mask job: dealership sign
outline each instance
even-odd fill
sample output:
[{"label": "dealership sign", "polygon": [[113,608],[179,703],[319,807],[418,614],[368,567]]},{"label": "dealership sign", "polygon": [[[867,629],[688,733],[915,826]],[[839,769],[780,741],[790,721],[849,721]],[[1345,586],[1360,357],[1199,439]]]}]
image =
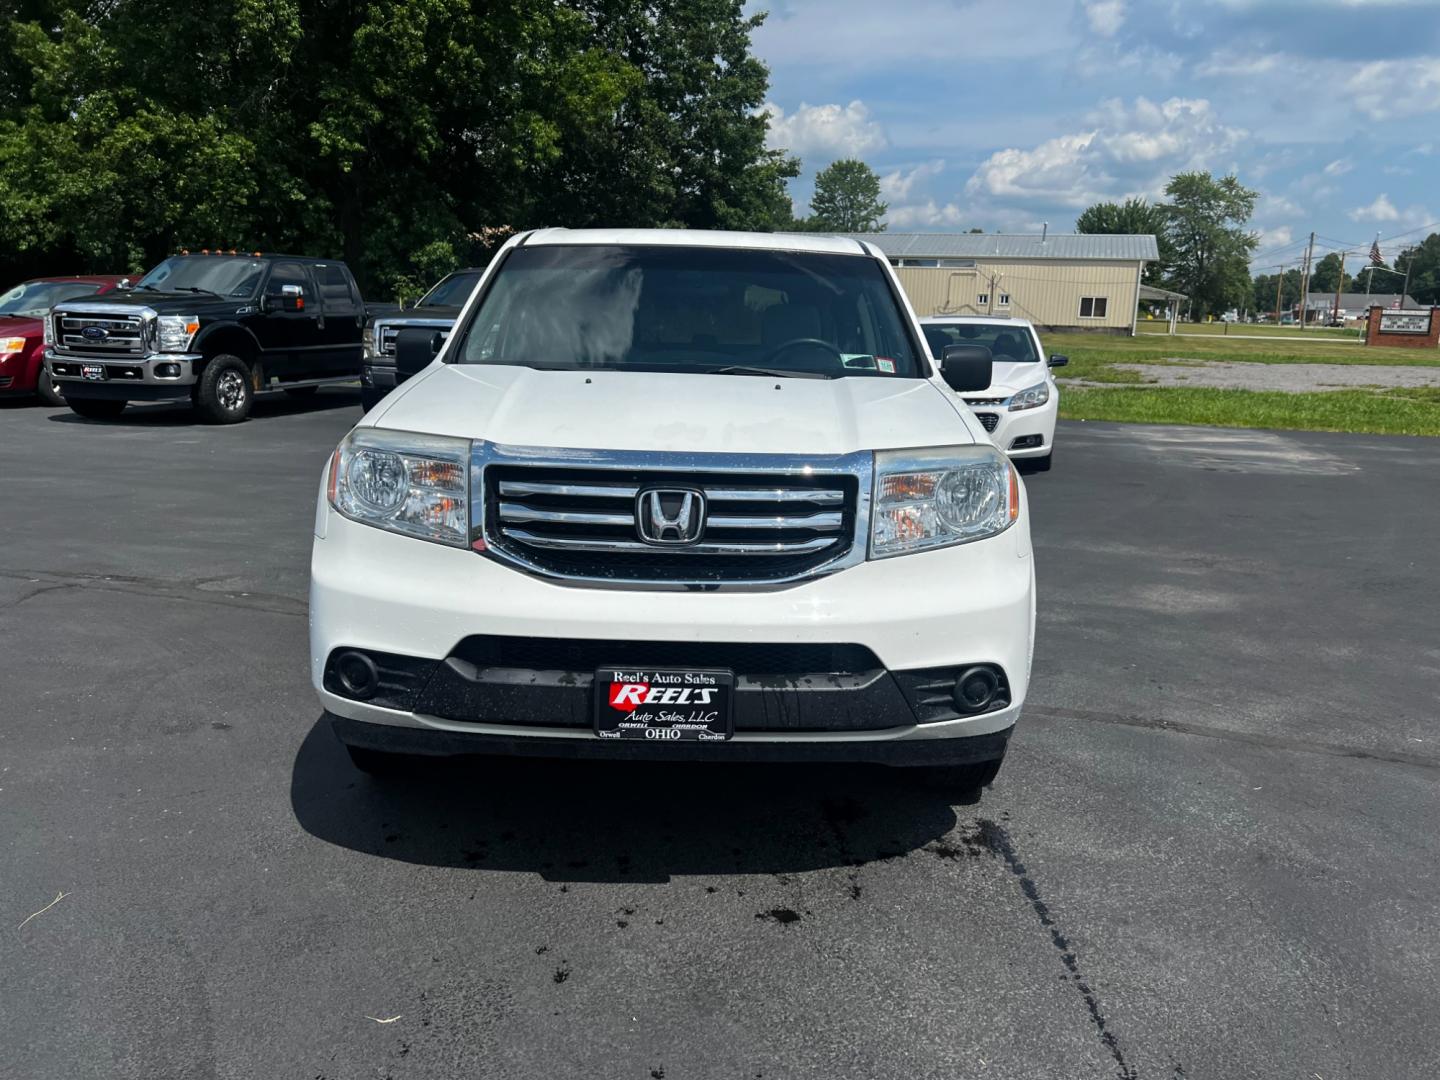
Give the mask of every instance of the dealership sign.
[{"label": "dealership sign", "polygon": [[1380,313],[1380,333],[1427,334],[1430,329],[1431,312],[1425,311],[1421,312],[1388,311]]}]

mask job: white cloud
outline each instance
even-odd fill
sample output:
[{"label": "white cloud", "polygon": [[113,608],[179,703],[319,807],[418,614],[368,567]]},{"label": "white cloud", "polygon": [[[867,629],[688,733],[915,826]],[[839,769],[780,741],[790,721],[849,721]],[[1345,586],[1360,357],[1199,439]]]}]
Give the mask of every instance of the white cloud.
[{"label": "white cloud", "polygon": [[1371,204],[1351,210],[1348,215],[1355,221],[1368,221],[1380,223],[1400,220],[1400,212],[1385,193],[1381,193]]},{"label": "white cloud", "polygon": [[1324,167],[1323,171],[1326,175],[1333,176],[1341,176],[1353,170],[1354,164],[1350,158],[1343,158],[1332,161]]},{"label": "white cloud", "polygon": [[1374,121],[1440,110],[1440,57],[1420,57],[1406,60],[1383,60],[1364,64],[1347,80],[1346,89],[1353,102]]},{"label": "white cloud", "polygon": [[1099,200],[1134,196],[1157,197],[1173,172],[1213,167],[1241,144],[1246,132],[1222,124],[1207,100],[1172,98],[1158,104],[1140,96],[1129,106],[1118,100],[1105,101],[1091,118],[1092,130],[1058,136],[1029,149],[1009,148],[996,152],[982,163],[967,183],[966,190],[972,197],[1018,200],[1041,200],[1077,209]]},{"label": "white cloud", "polygon": [[1287,247],[1293,242],[1293,230],[1288,226],[1278,226],[1274,228],[1260,230],[1259,237],[1258,249],[1261,253],[1275,249]]},{"label": "white cloud", "polygon": [[1240,77],[1252,77],[1273,71],[1281,64],[1281,58],[1275,53],[1240,53],[1229,51],[1217,51],[1195,67],[1196,74],[1203,77],[1221,78]]},{"label": "white cloud", "polygon": [[787,115],[779,105],[768,101],[763,109],[769,120],[767,143],[772,148],[785,149],[805,157],[833,159],[862,156],[867,152],[882,149],[888,144],[881,124],[870,119],[867,107],[859,99],[842,106],[838,104],[812,105],[802,103],[794,113]]},{"label": "white cloud", "polygon": [[1092,31],[1104,37],[1112,37],[1119,31],[1125,20],[1125,5],[1123,0],[1089,0],[1084,5],[1087,18]]},{"label": "white cloud", "polygon": [[1257,216],[1263,219],[1270,219],[1305,216],[1305,210],[1286,196],[1278,194],[1265,194],[1261,200],[1257,209]]},{"label": "white cloud", "polygon": [[922,187],[944,170],[946,162],[942,159],[936,159],[906,171],[898,169],[880,177],[881,195],[888,201],[903,202],[909,198],[913,189],[918,185]]},{"label": "white cloud", "polygon": [[900,230],[917,228],[957,227],[963,223],[963,214],[959,206],[952,202],[939,206],[933,198],[919,204],[892,206],[887,210],[886,223],[888,228]]}]

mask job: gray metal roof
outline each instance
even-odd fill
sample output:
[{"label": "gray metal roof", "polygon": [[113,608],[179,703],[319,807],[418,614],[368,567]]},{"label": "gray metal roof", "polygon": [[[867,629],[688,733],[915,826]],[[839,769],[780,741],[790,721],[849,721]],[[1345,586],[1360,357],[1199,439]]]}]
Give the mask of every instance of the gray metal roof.
[{"label": "gray metal roof", "polygon": [[1142,283],[1139,288],[1139,299],[1143,301],[1181,301],[1189,299],[1188,295],[1179,292],[1151,286]]},{"label": "gray metal roof", "polygon": [[1159,257],[1156,238],[1152,235],[1068,234],[1050,233],[1044,240],[1039,234],[913,233],[884,231],[878,233],[850,234],[854,239],[872,242],[888,257],[953,258],[1017,258],[1036,259],[1156,261]]},{"label": "gray metal roof", "polygon": [[[1341,294],[1339,304],[1341,310],[1367,310],[1371,306],[1378,306],[1388,308],[1396,306],[1397,298],[1403,308],[1416,308],[1421,306],[1408,293],[1401,299],[1400,294],[1390,293],[1370,293],[1347,292]],[[1335,301],[1335,293],[1307,293],[1307,310],[1324,310],[1333,308]]]}]

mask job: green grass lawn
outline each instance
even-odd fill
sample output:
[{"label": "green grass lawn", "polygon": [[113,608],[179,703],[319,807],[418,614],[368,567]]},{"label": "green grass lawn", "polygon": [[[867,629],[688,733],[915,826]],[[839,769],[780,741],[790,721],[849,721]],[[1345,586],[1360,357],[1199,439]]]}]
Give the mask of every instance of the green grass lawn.
[{"label": "green grass lawn", "polygon": [[1094,387],[1062,387],[1061,417],[1072,419],[1440,436],[1440,392],[1433,389],[1345,390],[1295,394],[1281,392],[1147,386],[1139,373],[1115,365],[1132,364],[1179,364],[1200,360],[1229,360],[1279,364],[1310,363],[1357,365],[1440,366],[1440,350],[1371,349],[1358,342],[1305,330],[1312,338],[1303,342],[1246,340],[1217,335],[1111,337],[1091,334],[1052,334],[1042,337],[1046,353],[1068,355],[1071,364],[1056,375],[1105,385]]},{"label": "green grass lawn", "polygon": [[[1295,325],[1256,324],[1192,323],[1180,322],[1177,326],[1177,336],[1221,337],[1238,336],[1325,338],[1358,341],[1363,341],[1363,333],[1357,328],[1310,327],[1304,330]],[[1167,324],[1160,320],[1146,320],[1142,318],[1137,322],[1137,333],[1145,335],[1167,333]]]}]

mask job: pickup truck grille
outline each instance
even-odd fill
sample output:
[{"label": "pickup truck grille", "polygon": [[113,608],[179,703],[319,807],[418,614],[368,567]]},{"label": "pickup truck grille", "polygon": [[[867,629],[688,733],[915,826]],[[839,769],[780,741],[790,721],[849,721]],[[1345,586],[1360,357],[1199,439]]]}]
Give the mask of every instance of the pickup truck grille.
[{"label": "pickup truck grille", "polygon": [[[862,478],[857,470],[808,473],[631,467],[577,468],[562,465],[492,464],[484,468],[484,533],[490,553],[554,577],[602,582],[710,583],[771,583],[807,577],[864,548],[863,538],[857,542],[857,517]],[[672,527],[666,541],[657,542],[648,491],[690,493],[693,520],[688,537],[677,537]],[[673,519],[681,510],[676,496],[668,495],[660,516]],[[862,483],[868,500],[868,468]]]},{"label": "pickup truck grille", "polygon": [[67,354],[107,357],[144,355],[145,351],[143,318],[138,315],[108,315],[73,313],[58,308],[53,314],[56,345]]}]

